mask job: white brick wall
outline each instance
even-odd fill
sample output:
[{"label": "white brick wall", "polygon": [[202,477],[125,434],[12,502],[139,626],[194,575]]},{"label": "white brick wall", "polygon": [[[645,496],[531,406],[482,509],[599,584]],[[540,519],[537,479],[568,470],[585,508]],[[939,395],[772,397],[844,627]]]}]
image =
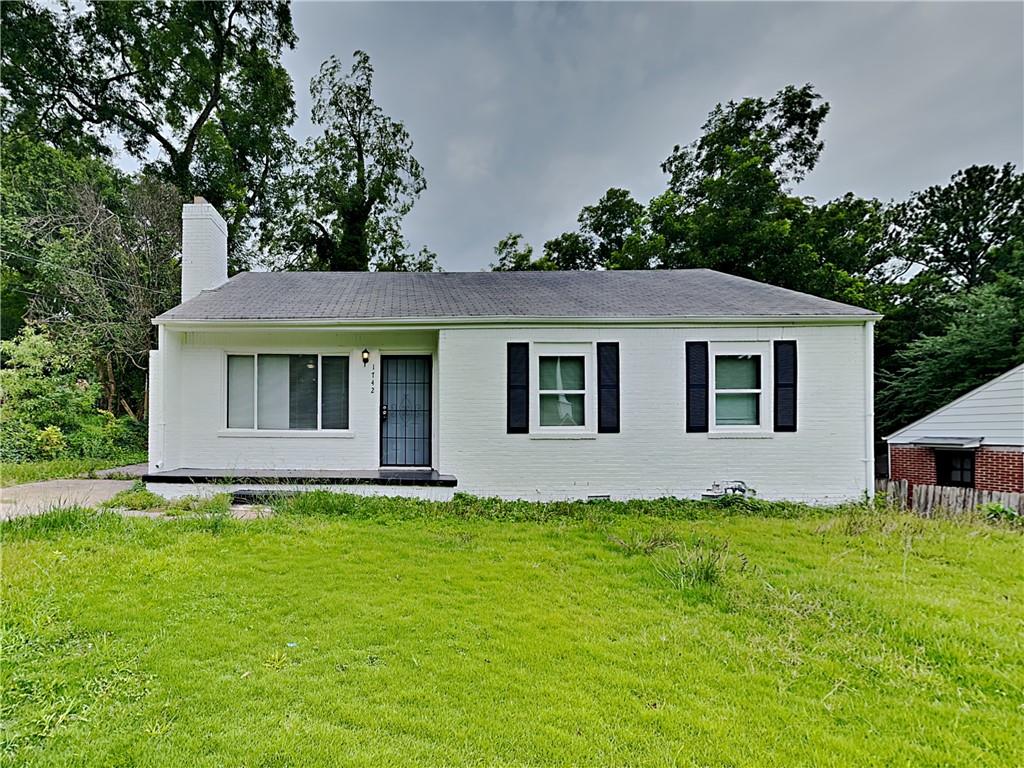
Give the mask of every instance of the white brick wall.
[{"label": "white brick wall", "polygon": [[[165,384],[163,447],[155,442],[161,438],[154,422],[150,426],[151,456],[163,455],[163,466],[152,470],[184,468],[211,469],[377,469],[379,465],[379,354],[434,354],[437,332],[377,332],[357,334],[333,331],[195,332],[182,333],[166,329],[163,335]],[[231,352],[350,354],[350,430],[347,436],[278,436],[254,430],[244,436],[226,429],[226,355]],[[364,367],[359,355],[364,347],[372,352],[371,363]],[[434,432],[435,461],[438,454],[436,428]],[[437,394],[435,385],[435,425]]]},{"label": "white brick wall", "polygon": [[[433,467],[457,477],[459,492],[537,499],[578,498],[594,495],[621,497],[698,496],[715,481],[743,479],[763,497],[832,501],[858,498],[865,492],[865,362],[863,325],[689,328],[510,328],[399,332],[288,331],[179,333],[164,328],[153,393],[162,392],[163,427],[151,424],[151,461],[162,456],[162,466],[151,469],[198,468],[376,469],[379,465],[379,354],[434,354]],[[587,439],[539,439],[534,435],[506,435],[506,342],[620,342],[621,433],[592,435]],[[685,341],[762,342],[770,355],[772,339],[798,339],[798,432],[752,436],[685,433],[683,351]],[[350,352],[350,437],[235,436],[225,431],[225,353],[255,351],[275,352]],[[363,367],[358,354],[366,346],[372,353],[371,366]],[[762,416],[770,424],[770,401]]]},{"label": "white brick wall", "polygon": [[[578,498],[596,494],[617,497],[698,496],[715,481],[741,479],[765,497],[836,501],[861,497],[865,489],[864,436],[864,330],[863,325],[760,328],[678,328],[441,330],[439,341],[439,366],[444,381],[440,409],[440,431],[445,440],[444,471],[458,476],[460,491],[537,499]],[[505,434],[505,358],[507,341],[539,342],[619,341],[620,347],[621,433],[596,435],[591,439],[537,439],[534,435]],[[733,341],[768,341],[778,338],[795,338],[798,342],[798,432],[772,433],[757,438],[685,433],[683,353],[685,340]]]},{"label": "white brick wall", "polygon": [[208,203],[184,204],[182,215],[182,302],[189,300],[203,291],[215,288],[227,281],[227,248],[228,232],[226,224],[214,206]]}]

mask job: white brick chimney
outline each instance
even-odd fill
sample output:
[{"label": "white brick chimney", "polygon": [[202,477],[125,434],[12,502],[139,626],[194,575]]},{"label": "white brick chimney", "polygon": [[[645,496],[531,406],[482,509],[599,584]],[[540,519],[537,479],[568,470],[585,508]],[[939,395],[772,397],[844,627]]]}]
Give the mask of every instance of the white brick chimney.
[{"label": "white brick chimney", "polygon": [[186,301],[198,295],[201,291],[215,288],[227,281],[227,248],[228,232],[226,223],[214,206],[198,195],[192,204],[184,204],[182,214],[182,270],[181,301]]}]

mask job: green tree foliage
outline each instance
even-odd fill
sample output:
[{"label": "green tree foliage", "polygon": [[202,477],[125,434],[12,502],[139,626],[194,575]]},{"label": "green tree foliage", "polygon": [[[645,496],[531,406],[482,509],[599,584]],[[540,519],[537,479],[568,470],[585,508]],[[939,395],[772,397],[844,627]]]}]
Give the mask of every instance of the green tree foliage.
[{"label": "green tree foliage", "polygon": [[787,86],[770,99],[750,98],[717,105],[702,128],[702,136],[686,147],[676,146],[661,168],[670,176],[670,188],[697,201],[715,192],[713,181],[724,180],[732,187],[743,186],[737,182],[748,181],[754,189],[774,185],[783,191],[802,180],[815,166],[825,143],[819,139],[819,131],[830,108],[809,83],[801,87]]},{"label": "green tree foliage", "polygon": [[492,271],[523,271],[540,268],[533,265],[537,262],[532,261],[533,247],[525,242],[522,234],[516,233],[510,233],[498,242],[494,249],[496,260],[491,266]]},{"label": "green tree foliage", "polygon": [[818,135],[830,108],[810,84],[801,87],[787,86],[770,99],[749,98],[714,108],[699,138],[684,147],[677,146],[661,168],[669,175],[669,191],[652,204],[652,231],[665,243],[660,265],[668,267],[705,267],[841,300],[863,302],[869,292],[865,275],[886,258],[880,249],[885,229],[882,204],[849,195],[821,206],[791,193],[792,187],[813,170],[824,146]]},{"label": "green tree foliage", "polygon": [[591,240],[585,235],[575,232],[566,232],[544,243],[544,255],[541,260],[534,268],[541,269],[574,270],[592,270],[598,266],[598,258]]},{"label": "green tree foliage", "polygon": [[114,139],[130,155],[147,164],[148,169],[174,184],[184,195],[201,194],[226,213],[235,243],[243,243],[249,214],[261,201],[290,144],[285,129],[294,121],[294,102],[290,78],[279,61],[282,50],[294,46],[295,38],[288,3],[269,0],[200,3],[164,2],[90,2],[83,7],[65,0],[56,8],[32,0],[2,4],[4,94],[3,129],[38,138],[78,155],[110,155]]},{"label": "green tree foliage", "polygon": [[583,208],[578,218],[581,231],[593,238],[594,244],[594,262],[608,268],[646,268],[648,264],[638,265],[625,256],[626,243],[644,229],[644,206],[635,200],[627,190],[619,188],[610,188],[596,204]]},{"label": "green tree foliage", "polygon": [[652,246],[646,212],[643,205],[634,200],[627,190],[611,187],[595,205],[583,207],[578,219],[579,231],[563,233],[545,242],[543,257],[533,261],[531,247],[520,248],[521,235],[510,235],[499,242],[495,251],[499,258],[497,265],[492,265],[492,269],[505,271],[516,270],[582,270],[605,269],[645,269],[650,267],[657,254]]},{"label": "green tree foliage", "polygon": [[945,314],[952,319],[939,333],[921,335],[893,355],[894,373],[884,373],[879,399],[878,418],[884,433],[910,423],[1024,361],[1024,280],[1004,273],[995,281],[943,299]]},{"label": "green tree foliage", "polygon": [[337,57],[328,58],[311,84],[313,121],[323,129],[321,135],[306,142],[298,150],[290,171],[282,176],[275,190],[275,211],[264,234],[264,242],[276,262],[295,268],[336,271],[367,270],[376,261],[384,267],[430,265],[432,260],[423,261],[405,253],[407,246],[400,234],[400,219],[409,212],[426,185],[422,169],[412,154],[412,139],[402,123],[386,115],[372,97],[373,69],[368,54],[356,50],[352,66],[346,72]]},{"label": "green tree foliage", "polygon": [[98,160],[77,158],[51,147],[14,137],[4,141],[5,161],[0,178],[0,192],[4,201],[2,236],[4,260],[22,276],[22,282],[4,285],[5,292],[19,294],[26,300],[25,318],[44,324],[93,371],[91,378],[102,383],[105,409],[144,417],[146,408],[146,374],[149,352],[156,344],[151,318],[179,302],[180,268],[179,264],[181,196],[173,186],[149,176],[126,177]]},{"label": "green tree foliage", "polygon": [[435,272],[442,271],[438,265],[437,254],[424,245],[419,251],[414,254],[408,252],[404,247],[385,255],[379,256],[374,263],[374,271],[387,272]]},{"label": "green tree foliage", "polygon": [[999,169],[991,165],[969,167],[954,174],[948,185],[935,185],[912,195],[908,201],[894,207],[893,226],[898,243],[899,263],[905,266],[914,265],[944,277],[951,289],[971,288],[993,280],[998,273],[1012,268],[1014,260],[1019,260],[1024,239],[1024,174],[1016,173],[1013,165],[1008,163]]},{"label": "green tree foliage", "polygon": [[89,372],[81,367],[82,356],[68,353],[66,342],[57,343],[52,335],[32,325],[24,328],[15,339],[0,342],[0,356],[4,360],[0,372],[0,458],[4,461],[24,461],[75,456],[94,458],[108,457],[139,448],[144,442],[144,429],[131,418],[116,419],[111,413],[98,410],[96,405],[102,393],[99,385],[90,383]]},{"label": "green tree foliage", "polygon": [[998,169],[992,166],[974,166],[955,173],[947,185],[937,185],[915,194],[905,203],[895,206],[890,215],[891,261],[884,266],[897,276],[912,267],[918,270],[911,280],[889,284],[891,300],[878,331],[877,348],[879,429],[884,433],[899,428],[1022,361],[1024,289],[1024,178],[1011,164]]},{"label": "green tree foliage", "polygon": [[22,327],[29,301],[42,287],[37,281],[44,245],[40,237],[46,230],[39,225],[45,217],[54,222],[65,216],[71,216],[76,208],[75,190],[87,187],[108,203],[116,197],[118,176],[105,161],[88,157],[81,158],[14,133],[3,136],[0,146],[3,161],[0,165],[0,252],[3,256],[0,271],[0,304],[3,339],[13,338]]}]

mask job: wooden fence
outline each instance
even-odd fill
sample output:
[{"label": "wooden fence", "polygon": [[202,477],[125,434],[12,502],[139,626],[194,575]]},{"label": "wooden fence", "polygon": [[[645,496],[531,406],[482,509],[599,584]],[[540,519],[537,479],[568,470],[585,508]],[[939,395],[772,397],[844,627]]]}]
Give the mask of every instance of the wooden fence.
[{"label": "wooden fence", "polygon": [[1018,493],[975,490],[971,488],[948,487],[929,485],[915,485],[908,501],[908,484],[906,480],[895,481],[880,479],[876,481],[876,494],[879,499],[883,499],[890,505],[897,508],[907,510],[924,517],[959,515],[971,513],[983,504],[996,503],[1015,511],[1019,515],[1024,515],[1024,494]]}]

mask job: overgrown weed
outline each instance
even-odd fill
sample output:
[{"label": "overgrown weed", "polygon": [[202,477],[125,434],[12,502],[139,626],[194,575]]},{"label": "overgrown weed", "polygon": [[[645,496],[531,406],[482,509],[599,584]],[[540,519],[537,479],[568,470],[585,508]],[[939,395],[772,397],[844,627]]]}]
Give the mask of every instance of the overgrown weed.
[{"label": "overgrown weed", "polygon": [[719,541],[712,538],[699,537],[690,542],[679,544],[652,561],[656,573],[674,588],[689,595],[707,600],[716,597],[723,597],[722,590],[729,576],[741,574],[748,570],[749,562],[745,554],[732,552],[728,541]]}]

